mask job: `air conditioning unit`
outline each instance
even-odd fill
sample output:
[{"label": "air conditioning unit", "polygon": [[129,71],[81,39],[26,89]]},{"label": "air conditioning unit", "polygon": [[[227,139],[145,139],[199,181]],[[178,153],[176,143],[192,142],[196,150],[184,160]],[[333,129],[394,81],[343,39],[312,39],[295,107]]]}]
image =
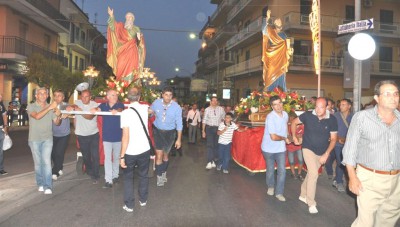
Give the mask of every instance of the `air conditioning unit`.
[{"label": "air conditioning unit", "polygon": [[365,8],[369,8],[372,7],[373,3],[372,4],[372,0],[365,0],[363,1],[363,5]]}]

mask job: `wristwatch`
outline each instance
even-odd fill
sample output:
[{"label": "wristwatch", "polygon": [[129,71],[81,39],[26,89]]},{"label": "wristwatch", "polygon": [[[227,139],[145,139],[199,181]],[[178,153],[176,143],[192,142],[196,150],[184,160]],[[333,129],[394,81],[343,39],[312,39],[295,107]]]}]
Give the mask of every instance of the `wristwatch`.
[{"label": "wristwatch", "polygon": [[123,157],[120,157],[120,159],[125,159],[124,155]]}]

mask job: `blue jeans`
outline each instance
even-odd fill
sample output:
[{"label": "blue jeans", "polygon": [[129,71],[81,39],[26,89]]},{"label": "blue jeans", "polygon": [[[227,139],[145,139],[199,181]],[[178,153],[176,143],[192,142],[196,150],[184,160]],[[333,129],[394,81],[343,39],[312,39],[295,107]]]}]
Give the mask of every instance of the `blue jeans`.
[{"label": "blue jeans", "polygon": [[32,154],[34,162],[35,173],[37,186],[42,186],[46,189],[52,189],[52,174],[51,161],[51,157],[53,142],[53,138],[41,141],[29,141],[28,143],[31,149]]},{"label": "blue jeans", "polygon": [[99,175],[99,133],[95,133],[95,134],[87,136],[83,136],[77,135],[78,140],[81,152],[82,152],[83,160],[86,168],[86,172],[90,175],[92,179],[98,180],[100,176]]},{"label": "blue jeans", "polygon": [[3,130],[1,128],[0,131],[0,171],[4,170],[4,166],[3,164],[4,160],[3,151],[3,144],[5,135]]},{"label": "blue jeans", "polygon": [[218,159],[218,142],[219,136],[217,135],[218,127],[219,126],[206,126],[206,131],[207,157],[207,162],[209,162],[214,161]]},{"label": "blue jeans", "polygon": [[275,191],[275,195],[283,195],[286,174],[285,163],[285,152],[276,153],[272,153],[262,152],[266,161],[266,165],[267,169],[266,174],[266,181],[268,188],[270,188],[275,187],[274,166],[276,161],[277,167],[277,182],[276,186]]},{"label": "blue jeans", "polygon": [[302,150],[300,149],[298,150],[293,152],[289,152],[288,150],[288,160],[290,165],[295,165],[295,155],[297,155],[298,163],[299,166],[302,166],[303,164],[303,159]]},{"label": "blue jeans", "polygon": [[127,168],[123,169],[124,177],[124,199],[125,205],[129,208],[134,208],[134,187],[133,183],[134,179],[134,169],[136,164],[138,168],[139,183],[138,186],[139,201],[143,202],[147,202],[148,194],[148,185],[149,181],[148,174],[150,159],[150,152],[148,151],[138,155],[125,155],[125,163]]},{"label": "blue jeans", "polygon": [[105,158],[104,162],[105,174],[105,181],[109,183],[112,183],[114,178],[118,178],[119,174],[119,164],[120,158],[121,142],[109,142],[103,141],[104,152]]},{"label": "blue jeans", "polygon": [[229,166],[229,164],[231,157],[231,147],[232,143],[228,143],[230,144],[218,144],[219,157],[220,159],[219,164],[223,170],[228,170]]},{"label": "blue jeans", "polygon": [[345,169],[345,166],[341,164],[343,159],[342,153],[343,147],[344,146],[340,146],[336,145],[334,149],[334,152],[330,152],[335,154],[337,164],[336,167],[336,175],[335,179],[338,184],[343,184],[343,177]]},{"label": "blue jeans", "polygon": [[334,152],[331,152],[329,155],[327,160],[325,164],[325,167],[327,175],[333,175],[333,163],[335,159],[335,156]]}]

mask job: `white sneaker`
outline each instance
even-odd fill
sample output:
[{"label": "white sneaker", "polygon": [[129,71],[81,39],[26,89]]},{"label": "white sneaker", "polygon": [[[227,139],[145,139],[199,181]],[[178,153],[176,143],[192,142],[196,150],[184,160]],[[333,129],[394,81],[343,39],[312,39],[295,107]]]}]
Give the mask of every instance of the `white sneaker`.
[{"label": "white sneaker", "polygon": [[39,186],[38,190],[39,192],[43,192],[44,191],[44,187],[43,186]]},{"label": "white sneaker", "polygon": [[224,175],[225,174],[228,174],[230,172],[227,170],[223,170]]},{"label": "white sneaker", "polygon": [[130,213],[134,211],[133,210],[132,208],[128,208],[125,204],[123,207],[124,210]]},{"label": "white sneaker", "polygon": [[163,176],[157,176],[157,186],[161,187],[164,186],[164,181],[162,177]]},{"label": "white sneaker", "polygon": [[50,189],[45,189],[44,194],[48,195],[52,194],[52,190]]},{"label": "white sneaker", "polygon": [[285,197],[281,194],[277,195],[276,196],[276,197],[279,201],[284,202],[286,201]]},{"label": "white sneaker", "polygon": [[207,168],[208,170],[212,169],[212,165],[211,162],[208,162],[206,166],[206,170]]},{"label": "white sneaker", "polygon": [[61,170],[58,172],[59,176],[63,175],[63,171]]},{"label": "white sneaker", "polygon": [[306,197],[303,197],[299,196],[299,200],[305,203],[306,205],[307,203]]},{"label": "white sneaker", "polygon": [[143,207],[147,205],[147,201],[145,202],[143,202],[139,201],[140,206]]},{"label": "white sneaker", "polygon": [[167,181],[166,172],[165,172],[163,173],[162,174],[162,179],[164,182],[165,184]]},{"label": "white sneaker", "polygon": [[211,167],[214,168],[216,167],[216,165],[214,161],[211,162]]},{"label": "white sneaker", "polygon": [[53,174],[52,177],[53,180],[57,180],[58,178],[56,174]]},{"label": "white sneaker", "polygon": [[275,195],[274,194],[274,188],[268,188],[267,194],[271,196]]},{"label": "white sneaker", "polygon": [[309,208],[309,212],[310,214],[314,214],[318,213],[318,211],[315,205],[314,206],[310,206]]}]

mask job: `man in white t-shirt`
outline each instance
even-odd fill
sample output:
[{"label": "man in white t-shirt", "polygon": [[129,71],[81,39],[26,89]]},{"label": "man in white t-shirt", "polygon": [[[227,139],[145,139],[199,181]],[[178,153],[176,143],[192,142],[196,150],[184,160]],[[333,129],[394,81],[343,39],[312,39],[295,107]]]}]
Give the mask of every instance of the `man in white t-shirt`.
[{"label": "man in white t-shirt", "polygon": [[192,107],[192,109],[188,112],[186,120],[187,124],[187,126],[189,129],[189,144],[194,144],[196,143],[197,135],[197,129],[201,120],[200,113],[197,108],[197,104],[193,104]]},{"label": "man in white t-shirt", "polygon": [[[123,111],[121,115],[122,140],[120,158],[120,164],[123,169],[124,175],[124,204],[123,209],[129,212],[133,212],[134,204],[134,190],[133,185],[134,169],[136,165],[138,169],[139,183],[138,191],[139,197],[139,202],[140,206],[146,206],[148,195],[148,185],[149,181],[148,177],[148,173],[150,157],[150,145],[148,139],[144,130],[138,114],[139,114],[148,132],[148,123],[149,105],[139,104],[140,94],[141,94],[139,88],[134,87],[129,90],[127,97],[130,102],[128,108]],[[131,108],[134,108],[138,113],[137,113]]]},{"label": "man in white t-shirt", "polygon": [[[86,169],[87,174],[91,176],[92,182],[93,184],[97,184],[100,177],[99,170],[99,131],[97,125],[97,116],[92,114],[75,114],[75,133],[77,137],[79,144],[80,149],[82,153],[83,159]],[[93,108],[97,108],[99,104],[91,100],[91,93],[88,89],[81,92],[81,99],[75,101],[75,104],[66,108],[67,111],[89,111]]]}]

